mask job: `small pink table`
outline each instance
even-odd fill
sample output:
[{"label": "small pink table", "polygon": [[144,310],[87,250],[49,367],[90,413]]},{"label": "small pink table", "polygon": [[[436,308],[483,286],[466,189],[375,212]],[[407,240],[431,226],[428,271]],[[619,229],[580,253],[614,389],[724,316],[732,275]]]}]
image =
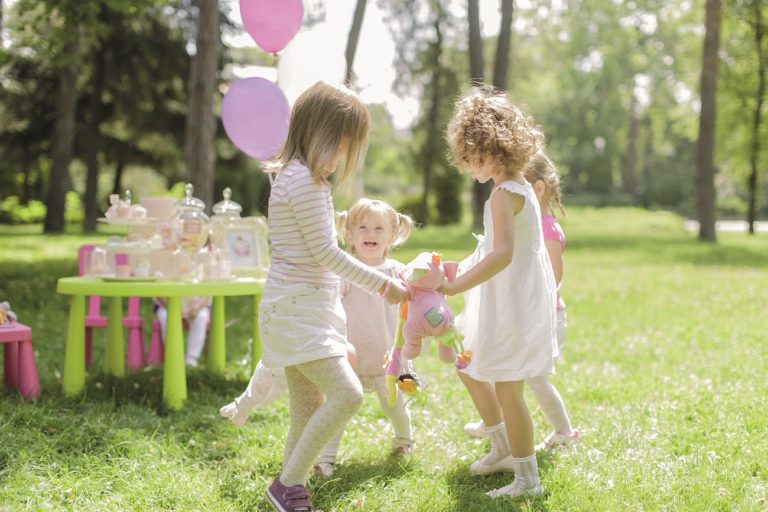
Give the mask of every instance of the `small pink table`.
[{"label": "small pink table", "polygon": [[4,381],[7,386],[18,390],[23,397],[32,398],[40,396],[40,387],[32,345],[32,329],[24,324],[15,322],[0,326],[0,343],[4,344]]}]

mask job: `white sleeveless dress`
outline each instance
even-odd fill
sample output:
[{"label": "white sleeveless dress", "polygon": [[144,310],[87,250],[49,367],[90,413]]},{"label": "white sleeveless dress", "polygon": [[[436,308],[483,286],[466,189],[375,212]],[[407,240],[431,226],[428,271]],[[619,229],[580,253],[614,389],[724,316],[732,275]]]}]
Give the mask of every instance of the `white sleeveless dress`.
[{"label": "white sleeveless dress", "polygon": [[[538,201],[530,184],[508,180],[494,188],[494,193],[499,193],[498,188],[523,196],[524,206],[514,219],[514,249],[511,263],[491,279],[465,292],[465,307],[459,324],[465,339],[465,348],[473,351],[471,363],[462,371],[475,380],[492,382],[503,381],[518,381],[547,374],[554,373],[554,358],[558,355],[556,331],[556,319],[557,289],[552,268],[545,248]],[[460,273],[483,259],[493,246],[493,225],[489,199],[484,206],[484,237],[478,237],[478,246],[474,253],[460,265]]]}]

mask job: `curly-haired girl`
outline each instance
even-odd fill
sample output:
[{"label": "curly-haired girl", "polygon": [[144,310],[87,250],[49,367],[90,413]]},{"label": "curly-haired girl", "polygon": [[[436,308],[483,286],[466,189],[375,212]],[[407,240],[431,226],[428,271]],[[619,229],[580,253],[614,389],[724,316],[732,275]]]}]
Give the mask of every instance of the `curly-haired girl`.
[{"label": "curly-haired girl", "polygon": [[515,477],[511,484],[488,493],[492,497],[505,495],[514,496],[542,492],[533,442],[533,425],[523,396],[524,380],[554,372],[553,360],[557,353],[556,324],[556,284],[545,246],[540,219],[540,207],[534,190],[521,173],[528,160],[543,146],[543,134],[526,114],[502,93],[486,87],[474,87],[458,98],[447,132],[450,156],[458,168],[483,183],[493,179],[494,187],[484,211],[485,234],[469,261],[471,266],[463,264],[455,281],[443,284],[442,291],[449,295],[468,291],[461,325],[465,339],[465,346],[473,351],[472,363],[458,372],[487,428],[491,444],[490,452],[470,466],[470,472],[481,475],[502,471],[514,471]]}]

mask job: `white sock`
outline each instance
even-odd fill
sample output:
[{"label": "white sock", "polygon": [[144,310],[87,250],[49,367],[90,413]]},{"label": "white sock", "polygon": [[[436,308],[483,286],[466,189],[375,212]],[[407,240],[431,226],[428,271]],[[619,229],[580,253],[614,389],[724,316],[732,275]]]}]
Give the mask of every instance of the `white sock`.
[{"label": "white sock", "polygon": [[491,464],[505,458],[511,454],[511,452],[504,421],[494,426],[486,427],[491,445],[491,450],[483,459],[484,463]]}]

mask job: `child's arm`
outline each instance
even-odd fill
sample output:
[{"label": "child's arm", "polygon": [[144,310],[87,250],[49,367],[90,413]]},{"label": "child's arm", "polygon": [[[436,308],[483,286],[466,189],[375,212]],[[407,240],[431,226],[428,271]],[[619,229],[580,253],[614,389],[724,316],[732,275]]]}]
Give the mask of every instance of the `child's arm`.
[{"label": "child's arm", "polygon": [[490,200],[493,225],[493,234],[494,242],[492,250],[476,265],[463,274],[459,276],[451,283],[445,282],[440,290],[447,295],[454,295],[463,292],[488,280],[509,265],[512,260],[514,244],[514,217],[522,208],[524,204],[524,199],[521,195],[497,189],[493,191]]},{"label": "child's arm", "polygon": [[563,258],[562,243],[557,240],[545,240],[545,246],[553,269],[556,282],[559,286],[563,276]]},{"label": "child's arm", "polygon": [[308,170],[295,174],[294,181],[288,189],[290,204],[298,224],[299,229],[313,258],[321,267],[334,273],[372,294],[377,292],[384,293],[388,301],[407,299],[407,293],[403,287],[380,272],[366,265],[338,247],[336,238],[333,234],[333,208],[329,208],[330,192],[328,185],[315,182]]}]

